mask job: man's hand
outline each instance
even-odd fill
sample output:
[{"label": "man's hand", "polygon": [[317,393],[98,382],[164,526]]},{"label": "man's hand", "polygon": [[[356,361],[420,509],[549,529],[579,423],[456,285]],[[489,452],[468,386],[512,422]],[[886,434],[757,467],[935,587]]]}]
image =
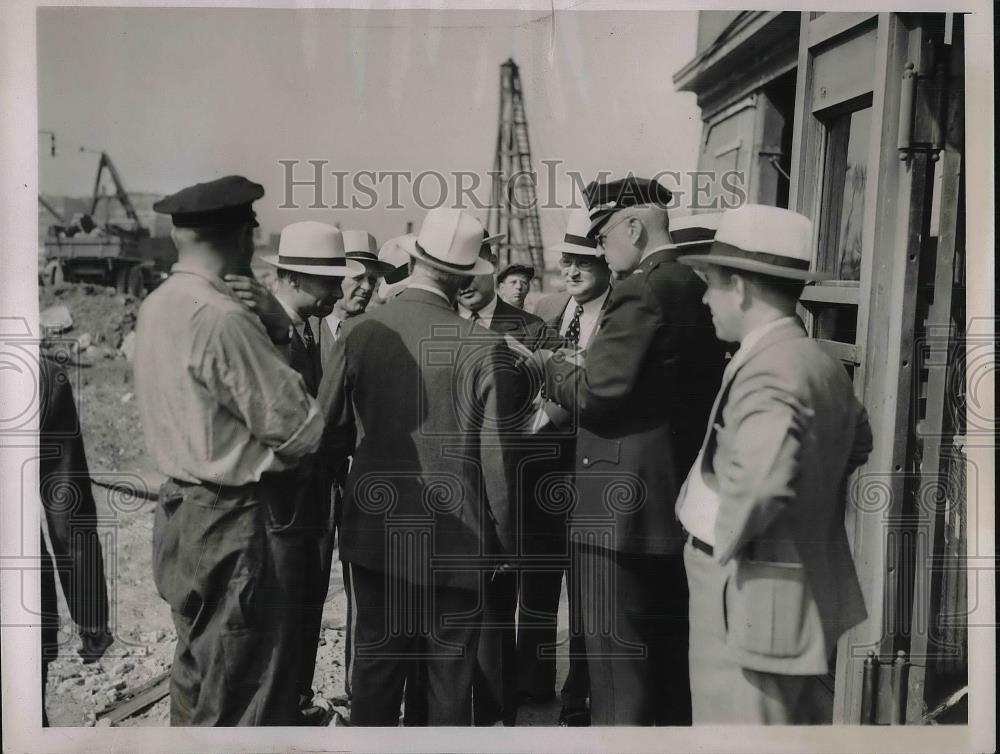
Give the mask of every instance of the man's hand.
[{"label": "man's hand", "polygon": [[280,341],[287,340],[287,333],[292,322],[285,310],[272,293],[253,277],[234,275],[226,275],[224,279],[234,293],[247,308],[257,314],[272,340]]},{"label": "man's hand", "polygon": [[106,627],[95,631],[81,630],[81,635],[82,645],[78,652],[84,664],[90,664],[100,659],[104,654],[107,649],[114,641],[113,637]]}]

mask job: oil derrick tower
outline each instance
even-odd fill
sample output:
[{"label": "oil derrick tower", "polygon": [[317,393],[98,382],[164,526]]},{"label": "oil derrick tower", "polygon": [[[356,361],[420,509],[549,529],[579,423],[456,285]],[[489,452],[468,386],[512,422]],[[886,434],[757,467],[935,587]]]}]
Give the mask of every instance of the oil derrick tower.
[{"label": "oil derrick tower", "polygon": [[487,226],[490,233],[506,233],[506,238],[497,244],[500,266],[512,263],[531,264],[539,274],[544,266],[542,242],[536,196],[536,191],[524,104],[518,67],[511,58],[500,66],[500,92],[497,136],[491,197]]}]

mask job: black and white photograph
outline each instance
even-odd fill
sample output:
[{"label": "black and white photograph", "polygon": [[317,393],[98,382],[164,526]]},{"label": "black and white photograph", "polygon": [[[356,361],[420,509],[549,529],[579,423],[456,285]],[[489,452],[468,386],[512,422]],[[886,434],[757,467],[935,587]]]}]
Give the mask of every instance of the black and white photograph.
[{"label": "black and white photograph", "polygon": [[164,3],[10,4],[0,8],[0,222],[8,238],[0,257],[0,564],[4,751],[995,751],[995,498],[994,6],[982,3],[733,8],[716,2]]}]

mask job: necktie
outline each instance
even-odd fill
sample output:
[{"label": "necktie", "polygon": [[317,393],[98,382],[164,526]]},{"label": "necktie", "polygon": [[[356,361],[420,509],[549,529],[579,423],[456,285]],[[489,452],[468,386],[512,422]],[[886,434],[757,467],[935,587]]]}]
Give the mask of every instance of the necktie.
[{"label": "necktie", "polygon": [[479,311],[474,311],[471,313],[470,320],[473,322],[477,322],[480,320],[480,316],[478,312]]},{"label": "necktie", "polygon": [[316,342],[310,325],[308,319],[303,320],[302,336],[307,352],[310,356],[315,352]]},{"label": "necktie", "polygon": [[583,306],[577,303],[574,315],[568,326],[566,333],[566,338],[575,346],[579,346],[581,330],[581,318],[583,311]]}]

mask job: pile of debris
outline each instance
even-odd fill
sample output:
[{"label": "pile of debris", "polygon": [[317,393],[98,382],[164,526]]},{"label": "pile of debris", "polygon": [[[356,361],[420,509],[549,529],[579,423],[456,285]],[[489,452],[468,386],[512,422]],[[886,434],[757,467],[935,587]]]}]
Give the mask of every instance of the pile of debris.
[{"label": "pile of debris", "polygon": [[56,341],[68,341],[70,349],[78,356],[84,355],[91,360],[121,356],[129,357],[140,300],[128,294],[118,293],[114,288],[85,283],[65,283],[52,287],[42,288],[40,292],[40,323],[44,339],[43,345],[53,346]]}]

